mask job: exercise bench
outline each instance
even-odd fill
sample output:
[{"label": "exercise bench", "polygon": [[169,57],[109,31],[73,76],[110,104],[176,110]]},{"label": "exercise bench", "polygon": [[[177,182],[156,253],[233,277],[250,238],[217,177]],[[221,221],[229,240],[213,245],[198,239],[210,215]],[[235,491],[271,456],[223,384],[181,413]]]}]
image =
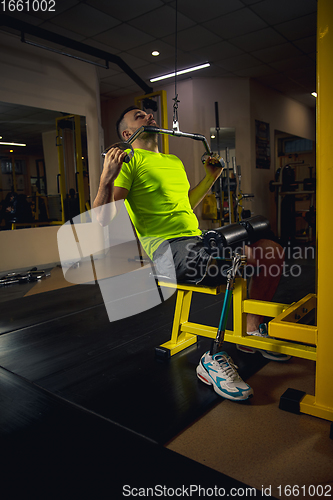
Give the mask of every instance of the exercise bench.
[{"label": "exercise bench", "polygon": [[[302,318],[305,314],[305,309],[315,306],[315,296],[311,293],[298,303],[291,305],[251,299],[247,299],[247,281],[241,277],[237,277],[235,281],[232,310],[233,324],[233,330],[226,330],[224,340],[228,342],[272,351],[313,360],[316,360],[316,340],[317,328],[312,326],[296,323],[293,318],[301,319],[299,312],[303,311]],[[159,280],[159,286],[176,288],[177,295],[170,340],[156,348],[156,355],[160,358],[166,359],[172,356],[197,342],[197,336],[215,339],[217,332],[217,328],[189,321],[190,310],[193,293],[203,293],[216,296],[225,292],[226,285],[221,285],[214,287],[209,287],[192,284],[171,283]],[[274,334],[274,338],[251,336],[246,335],[246,313],[258,314],[269,317],[274,318],[268,325],[270,335]],[[288,340],[283,339],[284,329],[288,331]],[[310,345],[304,344],[305,336]],[[277,331],[282,322],[281,333]]]}]

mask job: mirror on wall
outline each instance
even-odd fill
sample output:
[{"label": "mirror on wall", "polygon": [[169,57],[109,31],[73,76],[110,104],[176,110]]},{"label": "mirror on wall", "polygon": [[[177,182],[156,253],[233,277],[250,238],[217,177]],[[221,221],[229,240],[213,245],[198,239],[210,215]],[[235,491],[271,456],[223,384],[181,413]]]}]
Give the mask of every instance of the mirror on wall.
[{"label": "mirror on wall", "polygon": [[284,244],[298,242],[314,243],[316,232],[316,154],[315,143],[311,140],[275,130],[275,148],[276,154],[275,163],[276,167],[274,177],[269,183],[270,190],[274,195],[276,207],[276,231],[279,238]]},{"label": "mirror on wall", "polygon": [[62,111],[56,111],[8,103],[0,102],[0,159],[1,163],[0,180],[0,230],[7,230],[61,224],[90,208],[89,201],[89,173],[85,117],[73,115]]},{"label": "mirror on wall", "polygon": [[236,132],[235,128],[229,127],[212,127],[210,130],[210,138],[211,150],[216,153],[224,159],[229,168],[229,172],[225,169],[217,182],[212,186],[212,194],[207,197],[203,206],[203,211],[202,215],[203,219],[208,219],[221,225],[228,223],[234,222],[242,217],[242,206],[238,204],[238,197],[240,186],[239,182],[240,178],[237,173],[236,164],[236,154],[235,150],[236,138]]}]

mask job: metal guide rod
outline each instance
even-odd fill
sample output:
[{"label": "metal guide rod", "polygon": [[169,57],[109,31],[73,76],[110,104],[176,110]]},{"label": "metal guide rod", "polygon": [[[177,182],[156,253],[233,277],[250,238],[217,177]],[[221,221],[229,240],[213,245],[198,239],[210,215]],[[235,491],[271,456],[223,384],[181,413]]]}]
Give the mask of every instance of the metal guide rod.
[{"label": "metal guide rod", "polygon": [[229,225],[232,222],[231,211],[233,208],[231,205],[231,193],[230,186],[229,167],[230,160],[229,155],[229,148],[227,147],[225,148],[226,152],[226,161],[227,169],[226,167],[227,175],[227,183],[228,199],[228,203],[229,221]]},{"label": "metal guide rod", "polygon": [[241,191],[241,165],[237,165],[237,172],[239,187],[239,191]]},{"label": "metal guide rod", "polygon": [[242,217],[242,197],[243,199],[241,188],[241,166],[237,164],[236,169],[238,180],[238,187],[237,206],[236,212],[237,220],[239,220],[240,221]]},{"label": "metal guide rod", "polygon": [[[223,202],[224,196],[223,189],[223,185],[222,174],[219,178],[219,199],[219,208],[221,225],[224,225],[224,211]],[[219,134],[220,130],[219,123],[219,117],[218,102],[215,102],[215,120],[216,132],[217,152],[219,157],[220,155],[220,151]]]},{"label": "metal guide rod", "polygon": [[232,160],[233,172],[235,176],[237,175],[236,164],[236,157],[232,157]]}]

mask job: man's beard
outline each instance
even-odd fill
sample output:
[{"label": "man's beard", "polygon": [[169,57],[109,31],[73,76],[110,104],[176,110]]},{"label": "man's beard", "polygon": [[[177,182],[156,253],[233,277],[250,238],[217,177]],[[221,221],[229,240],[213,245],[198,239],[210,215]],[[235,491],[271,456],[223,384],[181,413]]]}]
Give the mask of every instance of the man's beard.
[{"label": "man's beard", "polygon": [[147,142],[151,142],[152,141],[157,143],[158,139],[157,138],[158,134],[154,133],[146,132],[144,132],[137,138],[141,141]]}]

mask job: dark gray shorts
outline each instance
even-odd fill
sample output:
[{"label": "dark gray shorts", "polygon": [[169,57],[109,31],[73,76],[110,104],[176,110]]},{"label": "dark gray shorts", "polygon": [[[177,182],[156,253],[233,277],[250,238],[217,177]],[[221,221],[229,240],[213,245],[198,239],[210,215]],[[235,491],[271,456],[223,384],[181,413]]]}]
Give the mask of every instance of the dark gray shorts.
[{"label": "dark gray shorts", "polygon": [[[161,244],[155,252],[153,258],[156,270],[158,275],[167,276],[175,270],[177,282],[198,284],[206,286],[215,286],[226,283],[226,269],[230,267],[230,262],[229,264],[225,261],[212,259],[205,249],[203,243],[203,239],[199,236],[193,237],[181,237],[168,240]],[[166,257],[166,250],[170,247],[173,259],[172,263]]]}]

